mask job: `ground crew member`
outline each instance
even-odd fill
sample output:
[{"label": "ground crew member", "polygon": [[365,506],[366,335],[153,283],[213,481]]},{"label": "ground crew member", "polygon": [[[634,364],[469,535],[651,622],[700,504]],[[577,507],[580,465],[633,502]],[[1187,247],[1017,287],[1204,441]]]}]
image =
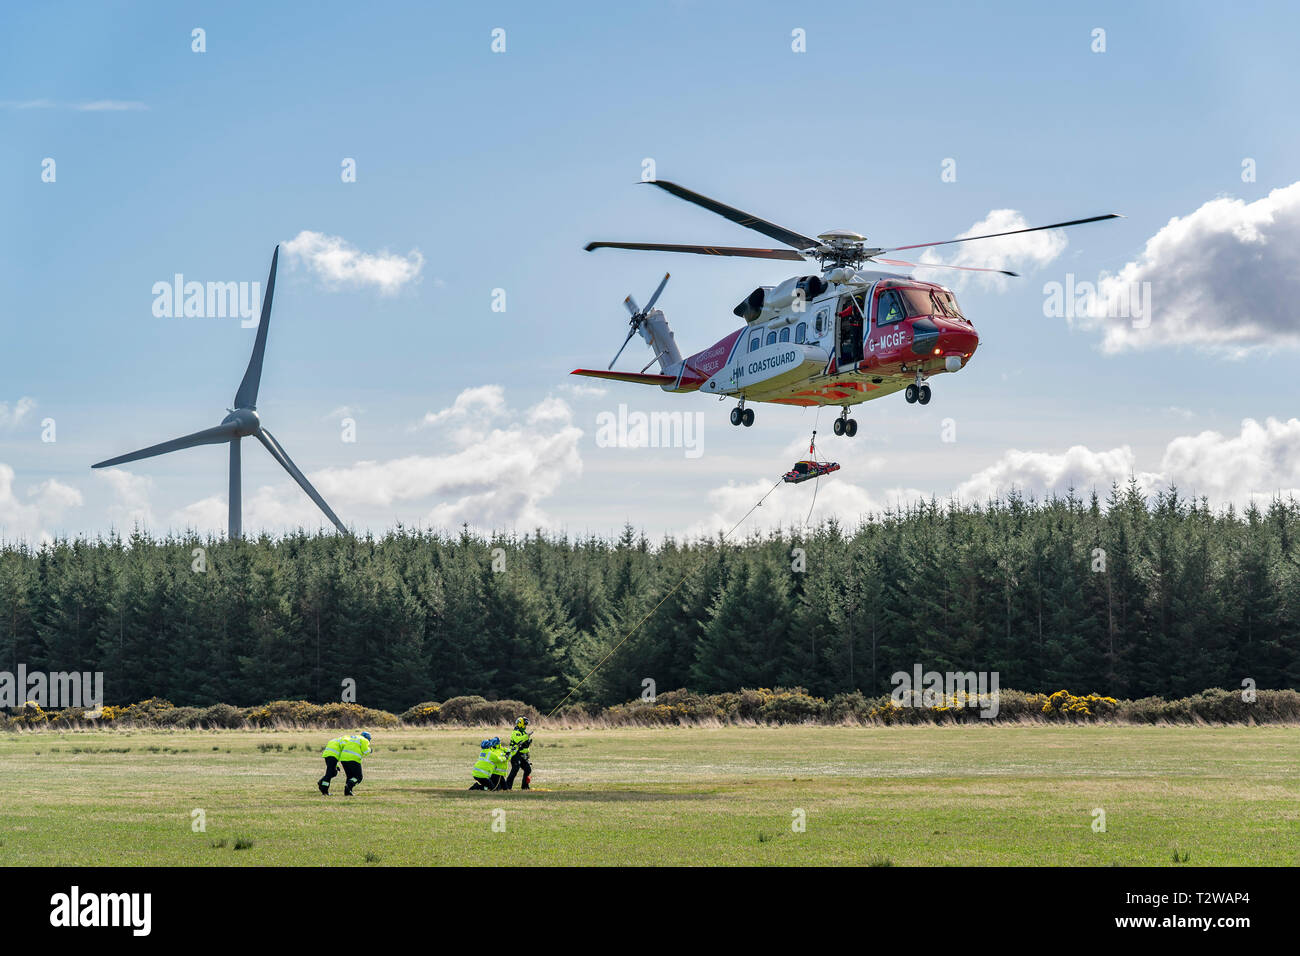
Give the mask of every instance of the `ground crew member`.
[{"label": "ground crew member", "polygon": [[473,771],[474,783],[469,789],[474,790],[494,790],[501,789],[508,764],[508,758],[498,736],[481,742],[479,758],[474,765]]},{"label": "ground crew member", "polygon": [[504,789],[511,790],[516,776],[522,766],[523,774],[521,789],[525,790],[530,789],[531,772],[532,768],[529,760],[528,749],[531,743],[531,734],[526,731],[529,721],[527,717],[521,716],[516,720],[514,729],[509,739],[511,768],[509,774],[504,783]]},{"label": "ground crew member", "polygon": [[329,741],[322,753],[326,766],[326,773],[318,782],[318,788],[323,795],[329,796],[330,782],[339,771],[338,765],[341,764],[346,781],[344,795],[352,796],[354,787],[362,781],[361,760],[371,752],[371,733],[364,731],[358,734],[339,737]]}]

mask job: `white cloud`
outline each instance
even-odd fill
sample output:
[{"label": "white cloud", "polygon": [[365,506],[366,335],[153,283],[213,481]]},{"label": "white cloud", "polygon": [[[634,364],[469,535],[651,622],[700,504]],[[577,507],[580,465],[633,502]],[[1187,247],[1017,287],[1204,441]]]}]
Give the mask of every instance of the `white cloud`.
[{"label": "white cloud", "polygon": [[12,407],[6,402],[0,402],[0,429],[10,429],[20,427],[37,404],[35,399],[25,396],[19,398]]},{"label": "white cloud", "polygon": [[1137,473],[1135,456],[1128,446],[1098,452],[1081,445],[1071,447],[1062,453],[1008,450],[997,462],[977,472],[954,489],[959,500],[979,505],[992,498],[1003,496],[1012,489],[1041,498],[1052,492],[1063,493],[1071,487],[1086,495],[1094,488],[1104,495],[1113,482],[1125,483],[1132,476],[1136,476],[1146,491],[1152,491],[1159,480],[1159,475]]},{"label": "white cloud", "polygon": [[195,530],[201,533],[210,532],[224,532],[227,528],[228,515],[226,498],[219,496],[212,496],[192,503],[173,512],[172,519],[173,526],[185,530]]},{"label": "white cloud", "polygon": [[1244,420],[1239,434],[1226,436],[1212,430],[1176,438],[1168,444],[1160,467],[1167,481],[1177,484],[1183,494],[1205,495],[1213,501],[1242,505],[1251,499],[1271,499],[1275,494],[1300,496],[1300,419],[1282,421],[1269,417],[1262,425],[1251,418]]},{"label": "white cloud", "polygon": [[[1191,346],[1239,357],[1257,348],[1300,347],[1300,198],[1299,181],[1252,203],[1230,198],[1213,199],[1185,217],[1173,219],[1148,240],[1140,256],[1100,282],[1097,300],[1082,324],[1103,331],[1102,350],[1111,353],[1137,349]],[[1138,322],[1122,317],[1121,303],[1135,300],[1134,290],[1142,290],[1149,282],[1151,315]]]},{"label": "white cloud", "polygon": [[385,252],[377,254],[362,253],[342,238],[304,230],[283,245],[286,255],[305,264],[329,285],[353,287],[376,286],[382,294],[394,294],[404,286],[418,279],[425,259],[418,249],[414,249],[406,257]]},{"label": "white cloud", "polygon": [[420,423],[425,426],[436,425],[453,421],[486,420],[501,416],[506,410],[504,390],[501,385],[484,385],[463,390],[449,407],[435,412],[427,412]]},{"label": "white cloud", "polygon": [[[851,480],[865,471],[884,473],[881,459],[842,460],[843,469],[821,480],[810,521],[815,524],[831,517],[851,526],[867,515],[937,497],[941,502],[953,498],[967,505],[982,505],[1013,490],[1040,500],[1052,494],[1063,495],[1071,488],[1084,499],[1095,489],[1104,501],[1113,483],[1123,486],[1134,476],[1147,496],[1176,487],[1183,498],[1207,498],[1212,507],[1264,504],[1276,497],[1300,496],[1300,419],[1268,419],[1262,424],[1247,418],[1235,436],[1208,431],[1169,440],[1156,470],[1141,471],[1135,454],[1128,445],[1099,451],[1077,444],[1060,453],[1013,449],[950,489],[893,488],[874,491]],[[730,530],[772,486],[770,481],[760,480],[748,483],[729,482],[707,493],[712,515],[686,529],[688,537]],[[753,531],[802,525],[813,503],[814,482],[779,486],[734,534],[739,538]]]},{"label": "white cloud", "polygon": [[1143,472],[1129,446],[1097,451],[1076,445],[1061,453],[1011,450],[958,486],[955,494],[962,500],[976,504],[1014,488],[1041,498],[1050,493],[1062,494],[1071,487],[1083,496],[1095,489],[1104,497],[1113,481],[1123,485],[1133,476],[1148,495],[1176,486],[1183,497],[1206,497],[1213,506],[1237,505],[1292,494],[1300,495],[1300,419],[1282,421],[1268,417],[1262,425],[1251,418],[1243,421],[1238,435],[1226,435],[1213,431],[1173,438],[1167,444],[1157,470]]},{"label": "white cloud", "polygon": [[98,479],[109,487],[112,493],[112,502],[107,509],[107,513],[114,527],[123,532],[129,532],[137,525],[146,530],[155,524],[149,498],[153,483],[150,477],[135,474],[119,468],[98,470],[93,473]]},{"label": "white cloud", "polygon": [[0,462],[0,536],[7,540],[47,541],[53,538],[50,529],[59,525],[66,512],[83,504],[82,493],[75,488],[51,478],[29,488],[20,495],[14,488],[15,472],[11,466]]},{"label": "white cloud", "polygon": [[[426,415],[425,422],[439,430],[438,444],[449,449],[442,455],[411,455],[383,461],[360,461],[350,466],[327,468],[309,474],[309,479],[346,524],[366,524],[353,516],[367,512],[385,524],[404,515],[414,515],[434,526],[454,528],[465,522],[477,528],[556,526],[542,506],[547,498],[582,474],[579,444],[583,432],[573,424],[572,412],[562,400],[549,396],[521,413],[508,407],[502,386],[489,385],[463,390],[449,407]],[[259,487],[243,501],[245,533],[301,527],[312,529],[329,523],[287,475],[284,482]],[[202,531],[226,527],[225,500],[219,497],[199,500],[175,513],[176,521]]]},{"label": "white cloud", "polygon": [[105,99],[73,104],[71,108],[78,111],[93,112],[104,112],[139,111],[148,109],[147,105],[138,101],[128,101]]},{"label": "white cloud", "polygon": [[598,397],[604,397],[607,393],[607,389],[597,386],[574,384],[566,384],[560,386],[561,390],[577,398]]},{"label": "white cloud", "polygon": [[[1003,269],[1023,274],[1044,267],[1059,257],[1067,247],[1068,241],[1062,230],[1046,230],[924,250],[917,261],[921,263],[944,264],[976,268]],[[963,238],[1023,229],[1031,226],[1018,211],[1011,209],[997,209],[955,238]],[[951,286],[960,287],[972,277],[989,286],[1000,289],[1006,286],[1007,277],[994,273],[963,273],[940,269],[916,270],[917,277]]]}]

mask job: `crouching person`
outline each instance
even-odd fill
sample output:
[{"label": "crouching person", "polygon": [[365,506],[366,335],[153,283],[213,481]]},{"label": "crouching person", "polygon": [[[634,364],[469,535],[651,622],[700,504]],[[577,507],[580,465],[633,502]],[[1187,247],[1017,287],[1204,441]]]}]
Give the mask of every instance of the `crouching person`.
[{"label": "crouching person", "polygon": [[496,790],[502,787],[509,764],[510,763],[499,737],[481,741],[480,753],[472,772],[474,781],[469,790]]},{"label": "crouching person", "polygon": [[364,731],[358,734],[340,737],[330,740],[322,752],[326,767],[325,775],[318,781],[318,788],[322,794],[328,796],[332,779],[338,774],[340,765],[345,778],[344,796],[352,796],[355,787],[363,780],[361,760],[371,752],[371,734]]}]

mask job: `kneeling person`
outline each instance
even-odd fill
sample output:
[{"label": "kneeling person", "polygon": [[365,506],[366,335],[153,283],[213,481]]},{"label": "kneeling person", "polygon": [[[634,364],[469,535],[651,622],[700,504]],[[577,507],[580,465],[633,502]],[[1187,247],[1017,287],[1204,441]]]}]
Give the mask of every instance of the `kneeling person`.
[{"label": "kneeling person", "polygon": [[318,788],[323,795],[329,795],[330,782],[338,773],[340,763],[346,780],[344,794],[348,796],[352,795],[354,787],[362,781],[362,773],[361,760],[371,752],[371,734],[364,731],[358,734],[339,737],[329,741],[322,753],[326,766],[325,774],[318,782]]},{"label": "kneeling person", "polygon": [[480,742],[480,753],[472,772],[474,781],[469,790],[495,790],[499,788],[504,778],[503,773],[507,762],[498,738],[491,738]]}]

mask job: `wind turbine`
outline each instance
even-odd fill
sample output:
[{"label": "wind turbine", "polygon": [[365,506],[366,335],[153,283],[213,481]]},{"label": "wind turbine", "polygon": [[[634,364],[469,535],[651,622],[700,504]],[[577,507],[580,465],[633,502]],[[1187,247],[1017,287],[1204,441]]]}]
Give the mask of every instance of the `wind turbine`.
[{"label": "wind turbine", "polygon": [[290,475],[331,521],[341,533],[348,533],[344,525],[289,457],[276,438],[261,424],[256,408],[278,260],[278,244],[273,255],[253,351],[246,370],[234,398],[233,406],[219,425],[94,464],[92,468],[108,467],[148,458],[199,445],[229,443],[228,537],[232,540],[241,536],[241,438],[255,436],[272,456]]}]

